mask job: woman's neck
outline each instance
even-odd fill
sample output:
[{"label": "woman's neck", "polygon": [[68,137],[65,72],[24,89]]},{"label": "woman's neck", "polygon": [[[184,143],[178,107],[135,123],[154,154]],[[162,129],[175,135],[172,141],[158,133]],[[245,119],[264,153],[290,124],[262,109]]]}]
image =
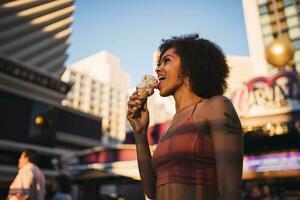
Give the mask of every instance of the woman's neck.
[{"label": "woman's neck", "polygon": [[174,95],[175,105],[176,112],[180,111],[181,109],[185,107],[196,103],[204,99],[196,95],[190,90],[188,88],[184,87],[179,90],[176,91]]}]

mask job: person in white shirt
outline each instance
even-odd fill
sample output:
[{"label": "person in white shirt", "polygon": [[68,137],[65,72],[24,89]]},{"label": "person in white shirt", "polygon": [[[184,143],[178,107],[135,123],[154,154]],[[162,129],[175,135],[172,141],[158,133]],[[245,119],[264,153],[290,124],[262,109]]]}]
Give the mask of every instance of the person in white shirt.
[{"label": "person in white shirt", "polygon": [[17,175],[11,185],[10,184],[9,193],[7,199],[10,200],[44,200],[46,191],[45,188],[45,177],[41,170],[36,166],[37,160],[37,151],[30,149],[26,149],[20,154],[18,166],[19,170]]}]

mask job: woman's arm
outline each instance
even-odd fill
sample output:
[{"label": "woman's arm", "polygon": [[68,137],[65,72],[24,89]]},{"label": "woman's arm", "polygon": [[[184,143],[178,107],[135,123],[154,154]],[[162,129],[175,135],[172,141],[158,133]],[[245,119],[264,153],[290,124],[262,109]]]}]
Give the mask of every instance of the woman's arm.
[{"label": "woman's arm", "polygon": [[218,187],[220,196],[220,200],[241,200],[242,171],[243,159],[243,133],[240,121],[236,112],[230,100],[223,96],[216,96],[211,99],[208,106],[209,112],[207,112],[207,120],[209,124],[213,143],[215,152],[215,158],[218,177]]},{"label": "woman's arm", "polygon": [[149,113],[147,107],[147,102],[145,102],[145,99],[140,99],[135,91],[129,99],[128,104],[127,118],[133,128],[133,129],[137,151],[138,166],[142,184],[145,193],[149,199],[155,199],[156,187],[155,188],[156,181],[156,176],[152,168],[151,161],[152,157],[150,151],[147,137],[147,133],[149,122]]},{"label": "woman's arm", "polygon": [[138,165],[140,175],[145,194],[146,194],[149,199],[155,199],[156,187],[155,188],[156,180],[156,175],[153,170],[151,163],[152,156],[151,155],[150,151],[147,137],[146,133],[144,134],[135,134],[135,140],[137,149]]}]

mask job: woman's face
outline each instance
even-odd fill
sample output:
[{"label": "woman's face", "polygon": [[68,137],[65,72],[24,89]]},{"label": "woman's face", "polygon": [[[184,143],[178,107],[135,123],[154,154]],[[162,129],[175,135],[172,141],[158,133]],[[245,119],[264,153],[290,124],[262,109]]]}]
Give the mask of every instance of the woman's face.
[{"label": "woman's face", "polygon": [[159,84],[158,88],[160,91],[160,95],[162,96],[166,96],[173,95],[177,89],[184,85],[184,80],[180,73],[180,57],[176,54],[176,50],[174,48],[170,48],[162,55],[159,64],[156,69],[157,76],[159,80]]}]

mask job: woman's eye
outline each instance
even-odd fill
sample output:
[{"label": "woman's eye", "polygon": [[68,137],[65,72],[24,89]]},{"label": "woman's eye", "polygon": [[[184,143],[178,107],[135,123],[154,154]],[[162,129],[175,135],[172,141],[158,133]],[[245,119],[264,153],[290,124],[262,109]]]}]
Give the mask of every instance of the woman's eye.
[{"label": "woman's eye", "polygon": [[171,60],[169,59],[165,59],[164,62],[165,65],[167,63]]}]

